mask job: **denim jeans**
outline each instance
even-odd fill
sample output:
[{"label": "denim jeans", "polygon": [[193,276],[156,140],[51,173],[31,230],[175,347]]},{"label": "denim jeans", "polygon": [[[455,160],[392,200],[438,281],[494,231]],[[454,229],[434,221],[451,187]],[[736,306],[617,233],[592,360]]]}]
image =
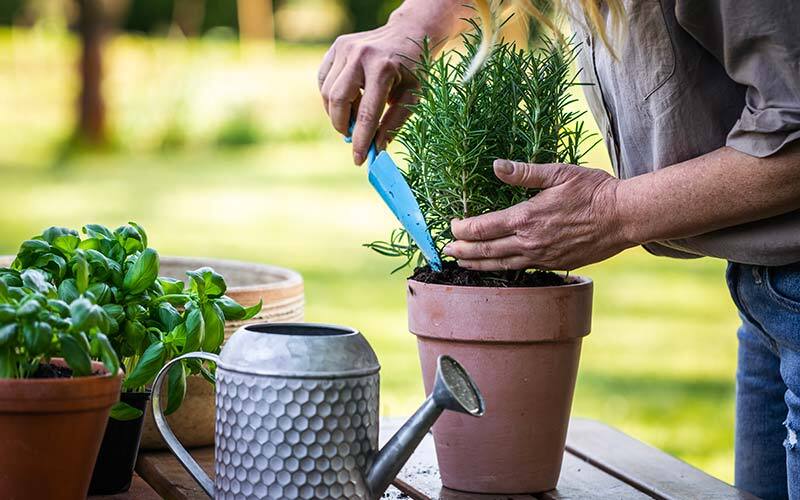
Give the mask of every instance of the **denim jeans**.
[{"label": "denim jeans", "polygon": [[800,429],[800,263],[778,267],[756,266],[730,263],[727,274],[728,285],[743,322],[738,332],[739,341],[736,392],[735,481],[737,487],[766,499],[800,499],[800,445],[797,440]]}]

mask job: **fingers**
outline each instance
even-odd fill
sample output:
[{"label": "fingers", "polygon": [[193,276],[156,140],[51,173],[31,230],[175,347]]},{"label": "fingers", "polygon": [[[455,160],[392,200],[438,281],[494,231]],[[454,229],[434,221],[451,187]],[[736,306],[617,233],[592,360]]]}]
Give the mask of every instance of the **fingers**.
[{"label": "fingers", "polygon": [[340,134],[347,135],[351,118],[353,114],[353,103],[360,97],[364,79],[363,71],[360,65],[345,63],[344,67],[329,88],[328,83],[332,78],[333,72],[336,68],[335,62],[334,67],[323,85],[323,99],[327,99],[327,111],[333,126]]},{"label": "fingers", "polygon": [[491,240],[515,234],[517,228],[521,225],[524,220],[524,204],[519,204],[503,210],[461,220],[453,220],[451,223],[451,230],[454,236],[458,240],[475,241]]},{"label": "fingers", "polygon": [[515,235],[486,241],[468,241],[460,240],[449,243],[443,250],[444,254],[459,259],[473,260],[474,259],[485,259],[509,257],[522,254],[522,250],[519,238]]},{"label": "fingers", "polygon": [[530,164],[501,159],[497,159],[494,163],[494,170],[497,177],[507,184],[526,187],[543,189],[553,187],[557,185],[562,184],[571,178],[573,173],[572,169],[573,165],[557,164]]},{"label": "fingers", "polygon": [[459,260],[457,264],[467,269],[479,271],[497,271],[520,270],[528,269],[532,267],[531,261],[526,257],[517,255],[508,257],[492,259],[464,260]]},{"label": "fingers", "polygon": [[375,137],[375,141],[378,149],[385,149],[387,145],[394,137],[395,133],[409,117],[412,111],[407,107],[415,102],[416,98],[411,90],[406,90],[401,93],[397,99],[391,100],[389,105],[384,114]]},{"label": "fingers", "polygon": [[375,137],[376,131],[390,92],[396,81],[395,75],[385,70],[379,70],[367,76],[364,92],[359,104],[356,119],[356,123],[352,138],[353,146],[353,155],[355,163],[359,165],[363,163],[370,145]]},{"label": "fingers", "polygon": [[[331,46],[331,48],[327,51],[325,55],[318,71],[318,87],[321,91],[325,81],[334,63],[336,53],[335,46]],[[327,110],[327,104],[326,107]]]}]

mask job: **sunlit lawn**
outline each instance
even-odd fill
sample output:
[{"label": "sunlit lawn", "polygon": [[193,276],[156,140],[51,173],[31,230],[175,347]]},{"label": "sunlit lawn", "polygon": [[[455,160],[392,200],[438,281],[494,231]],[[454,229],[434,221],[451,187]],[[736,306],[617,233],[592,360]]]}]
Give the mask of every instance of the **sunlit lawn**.
[{"label": "sunlit lawn", "polygon": [[[74,43],[60,34],[0,33],[0,253],[12,253],[20,241],[51,224],[77,226],[87,222],[118,224],[132,219],[146,226],[160,253],[233,258],[272,263],[298,269],[306,279],[308,320],[349,324],[363,330],[377,350],[383,366],[382,411],[386,414],[409,413],[422,396],[414,337],[406,332],[403,275],[388,275],[395,264],[361,247],[361,243],[385,237],[394,224],[360,170],[349,165],[349,150],[327,127],[316,96],[315,69],[324,49],[279,47],[275,53],[259,47],[238,48],[232,43],[215,41],[187,42],[128,38],[117,40],[107,53],[109,110],[119,150],[114,153],[82,156],[58,166],[52,160],[71,126],[74,90]],[[632,250],[610,261],[580,271],[596,280],[594,330],[585,343],[574,414],[600,419],[729,481],[732,477],[733,386],[736,316],[723,284],[724,263],[710,260],[682,262],[651,257],[641,250]],[[234,150],[214,148],[213,137],[225,117],[244,108],[253,112],[266,139],[258,146]],[[161,153],[158,146],[169,128],[185,131],[187,146],[177,151]],[[604,166],[603,151],[597,150],[592,159]]]}]

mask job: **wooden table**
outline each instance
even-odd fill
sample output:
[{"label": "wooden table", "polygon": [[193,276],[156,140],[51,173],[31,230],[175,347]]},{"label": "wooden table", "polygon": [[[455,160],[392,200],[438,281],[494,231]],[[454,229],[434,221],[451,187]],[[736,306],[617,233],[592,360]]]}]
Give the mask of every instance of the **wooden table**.
[{"label": "wooden table", "polygon": [[[582,419],[572,419],[570,426],[565,457],[560,479],[556,490],[536,495],[497,496],[468,494],[443,488],[440,481],[432,437],[428,435],[396,479],[393,487],[383,496],[388,499],[445,500],[520,500],[537,498],[542,500],[575,499],[748,499],[755,498],[665,453],[600,422]],[[160,496],[171,500],[207,499],[198,485],[191,479],[170,452],[145,452],[140,455],[136,470]],[[213,447],[190,450],[192,454],[209,474],[213,474]],[[381,441],[386,441],[402,421],[397,419],[389,419],[382,422]],[[125,498],[149,498],[145,495]]]}]

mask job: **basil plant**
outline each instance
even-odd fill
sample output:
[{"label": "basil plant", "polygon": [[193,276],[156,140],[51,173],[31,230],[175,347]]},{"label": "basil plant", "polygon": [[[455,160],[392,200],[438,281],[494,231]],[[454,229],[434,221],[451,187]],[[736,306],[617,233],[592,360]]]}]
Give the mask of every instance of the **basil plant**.
[{"label": "basil plant", "polygon": [[103,332],[108,330],[110,319],[105,310],[83,297],[77,297],[69,302],[59,299],[54,285],[48,282],[45,272],[35,269],[29,269],[21,272],[11,269],[0,269],[0,379],[14,378],[19,379],[36,376],[40,369],[54,357],[63,357],[75,377],[92,375],[91,358],[100,358],[110,374],[116,374],[120,366],[118,358],[108,338]]},{"label": "basil plant", "polygon": [[[250,307],[244,307],[225,294],[227,287],[224,278],[209,267],[187,272],[188,285],[182,281],[159,276],[159,257],[156,251],[148,246],[147,234],[141,226],[132,222],[113,230],[97,224],[87,225],[82,228],[83,237],[71,229],[52,227],[30,240],[23,242],[9,272],[39,271],[47,282],[55,288],[57,299],[68,304],[81,299],[102,310],[108,322],[96,326],[107,338],[125,370],[124,390],[137,392],[146,390],[158,372],[169,360],[186,353],[196,351],[218,353],[224,338],[225,320],[249,320],[261,310],[262,302]],[[200,374],[213,383],[213,367],[207,368],[195,359],[173,365],[168,376],[168,397],[166,413],[174,412],[184,400],[187,374]],[[123,420],[138,418],[142,412],[124,403],[118,403],[112,410],[112,417]]]}]

